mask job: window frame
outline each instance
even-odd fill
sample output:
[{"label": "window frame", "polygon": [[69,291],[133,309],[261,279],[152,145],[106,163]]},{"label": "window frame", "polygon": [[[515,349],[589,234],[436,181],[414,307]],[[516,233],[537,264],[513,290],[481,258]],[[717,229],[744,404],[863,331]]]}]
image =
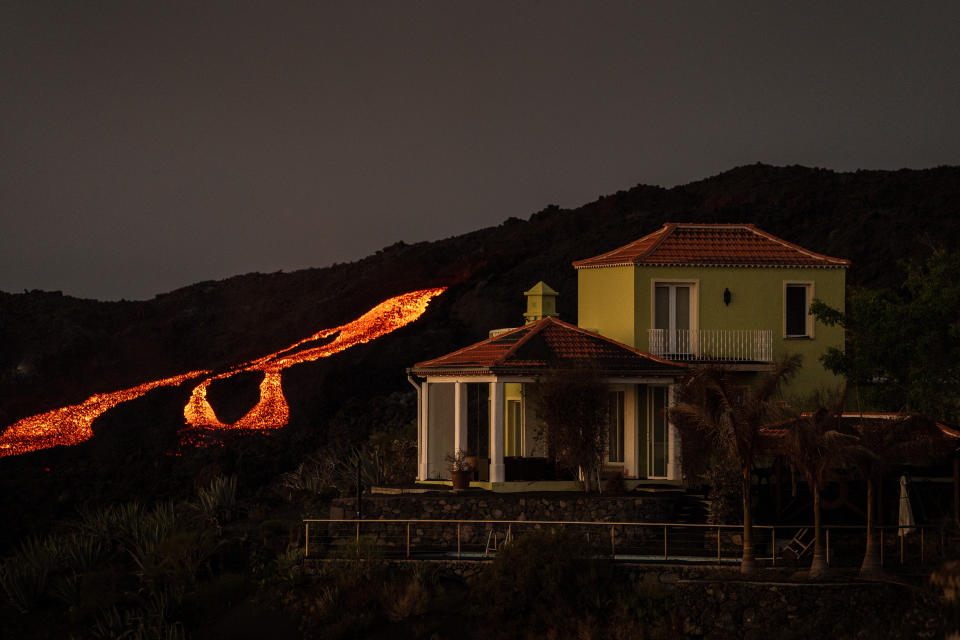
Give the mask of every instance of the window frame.
[{"label": "window frame", "polygon": [[612,456],[612,443],[609,437],[612,425],[611,424],[612,417],[608,409],[607,431],[608,435],[607,452],[607,464],[619,466],[625,465],[626,459],[626,391],[614,389],[609,391],[607,396],[608,408],[612,402],[612,396],[616,396],[616,402],[618,413],[618,418],[616,428],[619,438],[619,460],[614,460]]},{"label": "window frame", "polygon": [[[504,443],[504,456],[524,457],[525,441],[524,422],[524,411],[523,398],[505,398]],[[519,422],[511,430],[510,420],[515,414]],[[516,413],[512,412],[515,406]],[[514,450],[516,446],[520,450]],[[517,404],[512,406],[512,402]]]},{"label": "window frame", "polygon": [[[688,278],[665,278],[651,277],[650,282],[649,329],[656,329],[656,313],[657,309],[656,296],[656,290],[658,286],[666,286],[672,289],[669,296],[670,300],[674,300],[676,286],[689,286],[689,329],[691,337],[690,344],[690,351],[695,353],[697,346],[695,337],[699,328],[699,298],[700,280]],[[674,309],[670,307],[669,314],[674,316]],[[677,329],[668,329],[669,332]],[[675,320],[672,325],[676,326]]]},{"label": "window frame", "polygon": [[[669,416],[667,412],[670,406],[671,396],[669,385],[647,385],[647,405],[646,409],[647,415],[646,458],[646,478],[651,479],[658,479],[669,480],[671,452],[674,445],[671,432]],[[657,418],[654,406],[654,397],[657,392],[663,393],[663,408],[664,412],[663,419],[663,475],[655,475],[656,463],[655,459],[656,453],[655,448],[656,444],[654,423]]]},{"label": "window frame", "polygon": [[[815,295],[815,285],[814,281],[784,280],[782,290],[782,330],[783,338],[790,340],[815,339],[814,328],[815,324],[813,316],[810,315],[810,307]],[[792,287],[801,287],[805,289],[805,334],[789,334],[787,331],[787,320],[788,314],[787,303],[787,290]]]}]

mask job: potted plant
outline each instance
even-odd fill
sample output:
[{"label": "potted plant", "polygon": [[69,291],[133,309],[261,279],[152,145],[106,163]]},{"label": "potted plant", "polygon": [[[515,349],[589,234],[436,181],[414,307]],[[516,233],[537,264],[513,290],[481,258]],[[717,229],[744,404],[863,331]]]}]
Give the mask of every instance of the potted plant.
[{"label": "potted plant", "polygon": [[467,460],[467,453],[461,449],[457,449],[453,454],[447,454],[446,459],[452,482],[454,491],[462,491],[467,489],[473,474],[473,470]]}]

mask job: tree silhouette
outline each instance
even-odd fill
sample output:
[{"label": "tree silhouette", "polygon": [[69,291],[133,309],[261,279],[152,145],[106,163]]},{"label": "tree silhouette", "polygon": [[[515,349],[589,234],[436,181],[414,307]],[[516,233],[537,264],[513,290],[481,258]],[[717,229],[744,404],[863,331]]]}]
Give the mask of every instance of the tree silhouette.
[{"label": "tree silhouette", "polygon": [[745,384],[742,375],[720,368],[711,367],[695,370],[682,382],[681,397],[685,399],[670,410],[671,418],[681,431],[681,437],[707,437],[717,446],[729,452],[739,464],[743,493],[743,548],[741,573],[752,576],[757,570],[753,547],[751,503],[752,472],[762,427],[788,416],[787,406],[777,398],[780,385],[797,373],[802,363],[801,355],[795,354],[776,362],[772,371],[762,375],[754,384]]},{"label": "tree silhouette", "polygon": [[904,415],[889,419],[862,419],[849,430],[853,440],[845,445],[841,453],[846,460],[850,462],[866,482],[867,496],[866,549],[860,572],[861,576],[872,577],[882,572],[874,528],[876,484],[882,481],[884,473],[897,462],[914,461],[933,458],[945,450],[942,436],[932,421],[914,416]]},{"label": "tree silhouette", "polygon": [[854,436],[840,432],[845,393],[841,390],[832,398],[818,398],[818,409],[791,422],[785,441],[786,454],[805,477],[813,495],[814,525],[814,551],[809,576],[814,579],[826,576],[827,566],[821,519],[821,493],[826,483],[827,473],[840,457],[845,447],[850,446],[857,441]]},{"label": "tree silhouette", "polygon": [[543,435],[548,456],[561,467],[579,470],[585,492],[590,490],[592,480],[601,466],[606,447],[608,404],[608,386],[593,369],[586,368],[571,370],[556,370],[541,377],[536,386],[539,402],[539,409],[544,425]]}]

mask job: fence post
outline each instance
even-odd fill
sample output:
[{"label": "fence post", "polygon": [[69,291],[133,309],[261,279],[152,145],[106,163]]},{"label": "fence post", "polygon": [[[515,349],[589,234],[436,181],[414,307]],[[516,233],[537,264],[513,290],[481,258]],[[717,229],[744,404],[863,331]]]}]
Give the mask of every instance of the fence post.
[{"label": "fence post", "polygon": [[359,543],[360,529],[360,523],[359,519],[356,523],[356,542]]},{"label": "fence post", "polygon": [[667,539],[668,541],[667,535],[668,537],[667,530],[667,525],[664,525],[664,559],[666,560],[668,557],[668,544]]},{"label": "fence post", "polygon": [[461,522],[457,521],[457,547],[458,559],[461,559]]},{"label": "fence post", "polygon": [[776,558],[777,552],[776,548],[775,527],[771,527],[771,554],[772,566],[776,567]]},{"label": "fence post", "polygon": [[309,557],[309,522],[305,522],[305,552],[304,557],[305,559]]},{"label": "fence post", "polygon": [[611,549],[611,554],[614,559],[616,554],[615,545],[615,525],[611,525],[610,529]]},{"label": "fence post", "polygon": [[830,564],[830,529],[826,527],[826,563],[828,567]]},{"label": "fence post", "polygon": [[406,530],[406,554],[407,558],[410,558],[410,539],[411,523],[407,521]]}]

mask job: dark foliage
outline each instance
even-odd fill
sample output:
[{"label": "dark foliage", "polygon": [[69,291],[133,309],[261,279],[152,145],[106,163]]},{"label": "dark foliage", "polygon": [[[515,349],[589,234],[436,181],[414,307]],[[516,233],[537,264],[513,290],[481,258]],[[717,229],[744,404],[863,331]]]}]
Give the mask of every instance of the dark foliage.
[{"label": "dark foliage", "polygon": [[820,302],[815,303],[811,310],[822,323],[842,325],[847,331],[848,343],[845,350],[830,348],[822,359],[827,368],[844,376],[862,397],[857,399],[864,405],[896,411],[920,412],[938,419],[960,422],[960,277],[960,253],[935,251],[922,267],[912,265],[900,289],[880,291],[860,288],[851,296],[845,314]]},{"label": "dark foliage", "polygon": [[586,491],[596,484],[596,474],[601,465],[606,451],[608,406],[607,401],[607,386],[595,371],[587,369],[556,371],[543,376],[536,385],[537,405],[544,424],[543,436],[548,454],[561,469],[580,470]]},{"label": "dark foliage", "polygon": [[609,562],[594,557],[594,549],[588,540],[581,535],[562,529],[552,529],[520,536],[501,551],[478,579],[476,590],[478,608],[484,615],[502,622],[501,631],[509,638],[511,630],[536,629],[542,636],[550,629],[562,631],[576,629],[578,620],[601,614],[611,595],[611,568]]}]

